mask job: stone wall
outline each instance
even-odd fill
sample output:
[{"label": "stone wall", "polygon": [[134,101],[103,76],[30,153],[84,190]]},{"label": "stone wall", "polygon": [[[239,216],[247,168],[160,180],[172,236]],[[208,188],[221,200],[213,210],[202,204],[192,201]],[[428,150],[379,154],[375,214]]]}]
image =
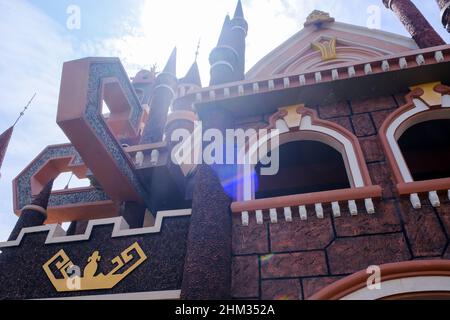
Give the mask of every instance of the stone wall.
[{"label": "stone wall", "polygon": [[[413,210],[408,198],[400,198],[396,195],[393,178],[378,137],[378,131],[386,117],[405,102],[405,92],[397,95],[357,101],[340,102],[332,105],[306,106],[317,110],[321,118],[337,123],[355,134],[359,139],[373,183],[383,188],[383,198],[375,202],[376,214],[370,216],[365,212],[353,217],[341,205],[342,217],[334,218],[329,205],[324,207],[325,218],[321,220],[311,215],[307,221],[302,221],[295,212],[293,222],[289,223],[280,218],[278,224],[271,224],[267,219],[263,225],[252,223],[247,227],[242,226],[240,214],[233,217],[233,233],[232,294],[234,298],[249,299],[307,299],[325,287],[342,278],[370,266],[416,259],[450,259],[450,201],[442,201],[440,208],[434,208],[427,202],[423,201],[423,209]],[[253,126],[257,128],[262,126],[264,120],[253,118]],[[240,120],[240,127],[251,127],[250,120]]]}]

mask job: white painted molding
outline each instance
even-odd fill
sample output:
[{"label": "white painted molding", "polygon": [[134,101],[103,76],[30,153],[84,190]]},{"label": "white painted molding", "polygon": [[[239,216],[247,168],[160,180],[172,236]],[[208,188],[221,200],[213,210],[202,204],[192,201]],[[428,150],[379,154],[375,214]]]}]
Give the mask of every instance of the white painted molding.
[{"label": "white painted molding", "polygon": [[288,222],[292,222],[293,220],[292,215],[292,211],[290,207],[285,207],[284,210],[285,221]]},{"label": "white painted molding", "polygon": [[306,79],[305,75],[300,75],[299,77],[299,81],[300,85],[305,85],[306,83]]},{"label": "white painted molding", "polygon": [[324,214],[323,207],[321,203],[317,203],[319,204],[315,204],[315,209],[317,218],[320,219],[324,219]]},{"label": "white painted molding", "polygon": [[439,197],[436,191],[433,191],[429,192],[429,198],[430,202],[433,207],[440,207],[441,204],[440,201]]},{"label": "white painted molding", "polygon": [[358,213],[357,204],[356,206],[356,201],[354,200],[350,200],[349,202],[348,200],[348,205],[350,213],[352,216],[356,216]]},{"label": "white painted molding", "polygon": [[425,60],[423,55],[421,54],[417,56],[416,59],[416,63],[420,66],[421,66],[425,64]]},{"label": "white painted molding", "polygon": [[230,97],[230,88],[226,87],[228,88],[224,88],[224,96],[226,97]]},{"label": "white painted molding", "polygon": [[356,76],[356,72],[354,66],[350,66],[352,67],[348,67],[348,76],[351,78]]},{"label": "white painted molding", "polygon": [[341,212],[339,202],[332,202],[332,209],[334,217],[341,217]]},{"label": "white painted molding", "polygon": [[290,81],[289,77],[285,77],[284,79],[283,77],[283,82],[284,88],[289,88],[290,86]]},{"label": "white painted molding", "polygon": [[444,61],[444,59],[445,61],[444,56],[442,51],[436,51],[435,54],[435,58],[436,62],[438,62],[439,63]]},{"label": "white painted molding", "polygon": [[249,224],[249,213],[245,211],[241,213],[242,225],[244,226],[248,226]]},{"label": "white painted molding", "polygon": [[388,61],[387,60],[383,60],[381,67],[384,72],[386,72],[390,70],[390,65]]},{"label": "white painted molding", "polygon": [[259,93],[260,90],[259,85],[258,83],[253,83],[253,92],[255,93]]},{"label": "white painted molding", "polygon": [[369,199],[365,199],[365,204],[366,210],[368,214],[373,214],[375,213],[375,209],[373,201],[370,197]]},{"label": "white painted molding", "polygon": [[410,199],[411,205],[412,205],[414,209],[420,209],[422,207],[421,202],[421,201],[418,194],[416,193],[410,195]]},{"label": "white painted molding", "polygon": [[276,224],[278,223],[278,217],[277,210],[275,209],[270,209],[270,217],[271,223]]},{"label": "white painted molding", "polygon": [[273,90],[275,89],[275,85],[274,80],[269,80],[268,82],[268,86],[269,90]]},{"label": "white painted molding", "polygon": [[365,287],[342,298],[339,300],[376,300],[396,295],[412,293],[429,292],[450,292],[450,277],[440,276],[424,276],[422,277],[412,277],[385,281],[381,282],[381,290],[370,290],[366,287]]},{"label": "white painted molding", "polygon": [[320,83],[322,80],[322,76],[321,72],[316,72],[315,75],[315,79],[316,83]]},{"label": "white painted molding", "polygon": [[238,95],[240,96],[244,95],[244,87],[243,85],[239,85],[238,88]]},{"label": "white painted molding", "polygon": [[307,213],[306,206],[299,206],[299,214],[302,221],[303,219],[303,221],[307,220]]},{"label": "white painted molding", "polygon": [[126,221],[121,217],[94,220],[90,220],[84,234],[79,235],[67,236],[66,233],[59,224],[47,225],[22,229],[19,234],[16,240],[0,243],[0,248],[16,247],[20,245],[25,235],[35,233],[48,232],[46,240],[44,244],[52,244],[85,241],[90,239],[92,231],[95,226],[114,225],[111,238],[116,238],[149,234],[158,233],[161,231],[162,224],[165,218],[170,218],[186,216],[190,216],[192,211],[191,209],[184,209],[182,210],[164,211],[158,212],[157,216],[155,220],[155,225],[151,227],[136,229],[130,229]]},{"label": "white painted molding", "polygon": [[403,57],[399,59],[399,65],[400,69],[404,69],[408,67],[408,64],[406,58]]},{"label": "white painted molding", "polygon": [[261,210],[256,210],[256,217],[257,223],[258,225],[262,225],[263,223],[263,211]]},{"label": "white painted molding", "polygon": [[338,80],[339,78],[339,73],[337,69],[333,69],[332,72],[332,79],[334,80]]},{"label": "white painted molding", "polygon": [[372,67],[370,63],[366,63],[368,64],[365,64],[364,69],[365,74],[367,75],[372,74],[373,70],[372,72]]}]

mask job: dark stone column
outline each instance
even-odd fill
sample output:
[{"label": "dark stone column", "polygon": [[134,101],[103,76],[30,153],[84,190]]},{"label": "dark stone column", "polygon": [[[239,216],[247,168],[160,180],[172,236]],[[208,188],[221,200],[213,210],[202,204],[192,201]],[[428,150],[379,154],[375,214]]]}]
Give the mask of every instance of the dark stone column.
[{"label": "dark stone column", "polygon": [[129,225],[130,229],[133,229],[142,228],[145,216],[146,208],[146,206],[135,202],[126,202],[122,204],[121,211],[121,215]]},{"label": "dark stone column", "polygon": [[444,27],[449,33],[450,31],[450,0],[436,0],[437,3],[441,11],[441,21]]},{"label": "dark stone column", "polygon": [[225,193],[216,174],[209,166],[204,165],[199,167],[195,179],[192,213],[183,277],[181,298],[187,300],[231,299],[231,260],[232,254],[231,233],[231,222],[230,199]]},{"label": "dark stone column", "polygon": [[417,44],[421,48],[425,48],[437,46],[446,44],[418,9],[411,0],[383,0],[384,5],[392,10],[398,17]]},{"label": "dark stone column", "polygon": [[54,180],[51,180],[43,189],[38,196],[35,197],[30,205],[24,207],[20,216],[14,228],[9,237],[8,241],[16,240],[20,233],[23,228],[27,228],[39,226],[43,225],[47,217],[46,212],[48,204],[49,199],[53,185]]}]

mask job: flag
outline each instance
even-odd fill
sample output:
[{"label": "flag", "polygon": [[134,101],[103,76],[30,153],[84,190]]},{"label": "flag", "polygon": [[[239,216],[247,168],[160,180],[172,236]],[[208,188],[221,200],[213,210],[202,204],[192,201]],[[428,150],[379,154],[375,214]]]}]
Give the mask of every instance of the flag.
[{"label": "flag", "polygon": [[[2,164],[5,157],[6,152],[12,135],[14,127],[10,127],[10,128],[0,135],[0,169],[1,171]],[[1,173],[0,176],[1,178]]]}]

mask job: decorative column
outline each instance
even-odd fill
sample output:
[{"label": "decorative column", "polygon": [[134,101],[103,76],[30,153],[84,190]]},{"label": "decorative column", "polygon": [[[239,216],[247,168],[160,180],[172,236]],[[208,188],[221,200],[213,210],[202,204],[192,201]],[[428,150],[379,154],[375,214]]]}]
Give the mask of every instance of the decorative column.
[{"label": "decorative column", "polygon": [[383,4],[394,12],[398,17],[417,44],[421,48],[425,48],[437,46],[446,44],[444,41],[433,28],[411,0],[383,0]]},{"label": "decorative column", "polygon": [[16,240],[20,233],[23,228],[27,228],[39,226],[43,225],[47,217],[47,209],[48,203],[53,185],[54,180],[51,180],[43,189],[38,196],[35,197],[30,205],[25,206],[22,210],[21,214],[8,240],[9,241]]},{"label": "decorative column", "polygon": [[436,0],[437,3],[441,11],[441,21],[444,27],[450,34],[450,0]]},{"label": "decorative column", "polygon": [[220,182],[214,171],[208,165],[203,165],[198,168],[195,178],[192,211],[182,285],[181,298],[185,300],[211,300],[218,299],[223,300],[231,298],[231,286],[232,238],[231,213],[230,208],[231,200],[224,192]]}]

